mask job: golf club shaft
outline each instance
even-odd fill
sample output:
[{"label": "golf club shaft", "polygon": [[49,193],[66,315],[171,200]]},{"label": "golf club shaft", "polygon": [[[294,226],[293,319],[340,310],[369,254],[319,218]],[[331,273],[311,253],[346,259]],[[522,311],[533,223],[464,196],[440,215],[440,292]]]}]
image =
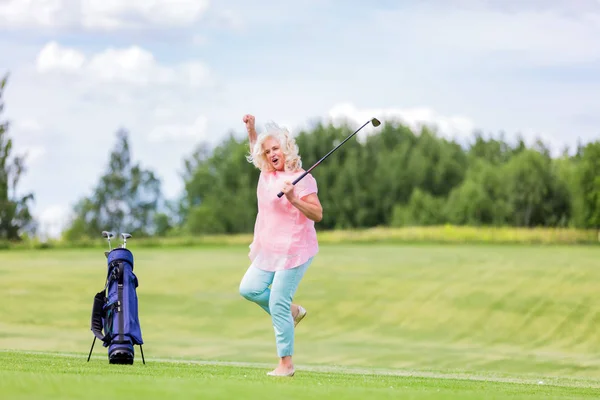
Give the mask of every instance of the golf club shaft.
[{"label": "golf club shaft", "polygon": [[105,237],[107,239],[109,247],[109,251],[111,251],[112,250],[111,245],[111,233],[107,231],[103,231],[102,233],[103,237]]},{"label": "golf club shaft", "polygon": [[[372,119],[365,123],[353,133],[346,138],[339,144],[336,146],[307,170],[301,175],[292,182],[292,185],[295,185],[323,161],[336,150],[368,124],[374,120]],[[284,192],[279,192],[277,196],[280,198],[283,196]]]}]

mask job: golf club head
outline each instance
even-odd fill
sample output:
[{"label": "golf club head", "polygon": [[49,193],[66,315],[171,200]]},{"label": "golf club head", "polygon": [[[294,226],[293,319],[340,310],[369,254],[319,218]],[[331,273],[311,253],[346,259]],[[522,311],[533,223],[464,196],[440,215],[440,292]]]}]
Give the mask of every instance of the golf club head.
[{"label": "golf club head", "polygon": [[109,247],[109,250],[111,250],[111,238],[114,237],[114,232],[104,231],[102,231],[102,236],[107,239]]},{"label": "golf club head", "polygon": [[377,118],[373,118],[372,117],[371,122],[374,127],[378,127],[381,123],[380,122]]},{"label": "golf club head", "polygon": [[108,259],[109,252],[107,251],[105,251],[104,254],[107,259]]},{"label": "golf club head", "polygon": [[126,248],[126,245],[127,239],[131,237],[132,235],[128,233],[121,233],[121,236],[123,240],[122,248]]}]

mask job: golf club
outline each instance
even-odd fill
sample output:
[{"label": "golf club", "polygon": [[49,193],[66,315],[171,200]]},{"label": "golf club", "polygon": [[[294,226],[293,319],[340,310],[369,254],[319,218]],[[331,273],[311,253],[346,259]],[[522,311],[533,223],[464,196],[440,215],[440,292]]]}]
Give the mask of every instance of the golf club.
[{"label": "golf club", "polygon": [[[373,127],[378,127],[380,124],[380,120],[373,118],[365,123],[353,133],[336,146],[328,153],[324,156],[306,171],[292,182],[292,185],[295,185],[297,183],[309,173],[318,165],[323,161],[331,154],[357,133],[369,123],[372,123]],[[285,194],[283,192],[279,192],[277,196],[280,198]]]},{"label": "golf club", "polygon": [[103,231],[102,234],[103,237],[107,239],[109,247],[109,251],[113,250],[112,249],[111,247],[111,243],[110,241],[113,236],[114,238],[114,234],[113,232]]},{"label": "golf club", "polygon": [[126,248],[126,243],[127,239],[131,237],[132,235],[128,233],[122,233],[121,235],[123,239],[123,243],[122,248]]}]

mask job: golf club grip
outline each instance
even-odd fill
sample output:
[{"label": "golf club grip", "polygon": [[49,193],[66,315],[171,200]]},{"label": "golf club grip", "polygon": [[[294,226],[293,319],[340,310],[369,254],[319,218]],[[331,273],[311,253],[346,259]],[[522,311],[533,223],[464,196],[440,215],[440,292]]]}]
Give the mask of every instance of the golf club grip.
[{"label": "golf club grip", "polygon": [[[302,174],[302,175],[295,179],[292,183],[292,185],[294,185],[296,184],[310,172],[310,170],[306,171]],[[280,191],[277,196],[279,198],[281,198],[284,194],[284,193]]]}]

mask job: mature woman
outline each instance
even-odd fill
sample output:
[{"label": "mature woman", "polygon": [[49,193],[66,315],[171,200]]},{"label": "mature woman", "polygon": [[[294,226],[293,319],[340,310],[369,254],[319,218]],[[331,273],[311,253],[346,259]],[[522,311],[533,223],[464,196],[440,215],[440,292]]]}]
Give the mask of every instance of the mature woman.
[{"label": "mature woman", "polygon": [[[295,185],[290,184],[294,179],[305,171],[301,169],[301,161],[295,141],[287,131],[274,125],[269,125],[267,131],[258,136],[255,129],[255,119],[251,114],[243,117],[250,143],[250,154],[247,159],[261,171],[257,187],[258,211],[249,256],[251,263],[240,284],[240,294],[245,298],[257,304],[270,315],[275,333],[277,354],[280,358],[279,366],[267,374],[273,376],[293,376],[295,371],[292,357],[294,350],[294,329],[306,314],[306,310],[301,306],[292,304],[292,300],[302,278],[318,251],[318,243],[314,224],[322,219],[322,209],[317,193],[316,181],[310,173]],[[285,195],[280,198],[276,196],[281,190]]]}]

